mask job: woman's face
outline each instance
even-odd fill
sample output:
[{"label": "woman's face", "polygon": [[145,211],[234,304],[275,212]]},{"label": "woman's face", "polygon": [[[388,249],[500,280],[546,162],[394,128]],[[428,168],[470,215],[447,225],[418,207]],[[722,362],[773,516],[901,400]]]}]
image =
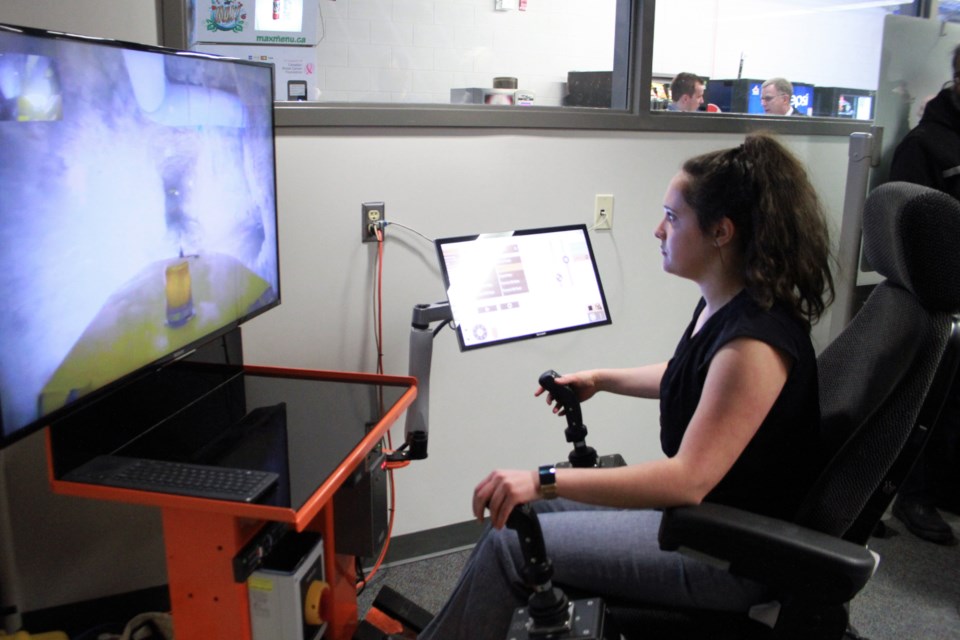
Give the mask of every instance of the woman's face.
[{"label": "woman's face", "polygon": [[718,251],[713,243],[713,239],[702,232],[695,212],[683,198],[682,189],[688,179],[688,175],[681,171],[671,181],[666,192],[663,205],[664,217],[655,229],[654,235],[660,242],[664,271],[675,275],[693,280],[699,280],[709,269]]}]

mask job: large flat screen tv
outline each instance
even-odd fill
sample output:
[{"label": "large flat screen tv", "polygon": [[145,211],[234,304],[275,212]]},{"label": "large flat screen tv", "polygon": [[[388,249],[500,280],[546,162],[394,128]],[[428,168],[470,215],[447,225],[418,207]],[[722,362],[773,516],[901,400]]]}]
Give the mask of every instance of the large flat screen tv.
[{"label": "large flat screen tv", "polygon": [[0,24],[0,301],[0,446],[12,442],[112,388],[173,361],[280,302],[273,112],[273,68],[260,63]]},{"label": "large flat screen tv", "polygon": [[609,324],[611,320],[586,226],[581,224],[438,239],[436,245],[461,350],[467,350],[524,339]]}]

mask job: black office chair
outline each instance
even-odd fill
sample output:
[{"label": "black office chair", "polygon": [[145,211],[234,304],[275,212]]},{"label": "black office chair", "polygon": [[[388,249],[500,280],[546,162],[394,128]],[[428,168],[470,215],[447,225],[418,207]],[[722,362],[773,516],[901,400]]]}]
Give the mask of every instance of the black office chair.
[{"label": "black office chair", "polygon": [[666,550],[690,550],[714,559],[733,573],[755,579],[771,587],[778,597],[767,613],[775,614],[765,625],[741,614],[610,605],[610,615],[627,639],[661,640],[671,638],[776,638],[829,640],[857,635],[849,626],[848,604],[870,579],[877,562],[865,545],[921,450],[937,420],[960,357],[960,203],[943,193],[906,183],[889,183],[874,190],[866,201],[863,222],[866,260],[887,280],[876,286],[854,319],[818,358],[822,419],[822,447],[826,466],[791,523],[712,504],[666,509],[660,532],[660,547]]}]

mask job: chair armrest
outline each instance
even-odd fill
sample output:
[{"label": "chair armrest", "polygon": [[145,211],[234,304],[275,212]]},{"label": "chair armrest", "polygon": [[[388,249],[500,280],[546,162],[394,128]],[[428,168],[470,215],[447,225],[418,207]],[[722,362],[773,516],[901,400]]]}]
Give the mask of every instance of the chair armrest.
[{"label": "chair armrest", "polygon": [[690,553],[725,568],[733,574],[756,580],[780,592],[823,603],[845,603],[864,587],[876,568],[878,558],[863,546],[788,522],[713,503],[703,503],[696,506],[670,508],[664,511],[659,534],[660,547],[665,550]]}]

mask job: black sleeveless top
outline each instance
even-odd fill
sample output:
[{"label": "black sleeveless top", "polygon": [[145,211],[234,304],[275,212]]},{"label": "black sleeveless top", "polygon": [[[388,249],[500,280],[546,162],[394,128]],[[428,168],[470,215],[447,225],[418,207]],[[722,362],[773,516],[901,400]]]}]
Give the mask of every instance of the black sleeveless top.
[{"label": "black sleeveless top", "polygon": [[667,457],[675,455],[700,399],[709,365],[717,351],[733,339],[744,337],[758,339],[789,355],[793,364],[781,393],[755,435],[729,472],[706,497],[707,501],[725,504],[753,512],[786,519],[793,516],[819,469],[816,451],[820,416],[816,361],[815,353],[806,327],[783,306],[776,303],[769,311],[761,309],[746,291],[742,291],[713,315],[695,335],[691,335],[706,302],[701,299],[673,357],[669,362],[661,383],[660,396],[661,446]]}]

